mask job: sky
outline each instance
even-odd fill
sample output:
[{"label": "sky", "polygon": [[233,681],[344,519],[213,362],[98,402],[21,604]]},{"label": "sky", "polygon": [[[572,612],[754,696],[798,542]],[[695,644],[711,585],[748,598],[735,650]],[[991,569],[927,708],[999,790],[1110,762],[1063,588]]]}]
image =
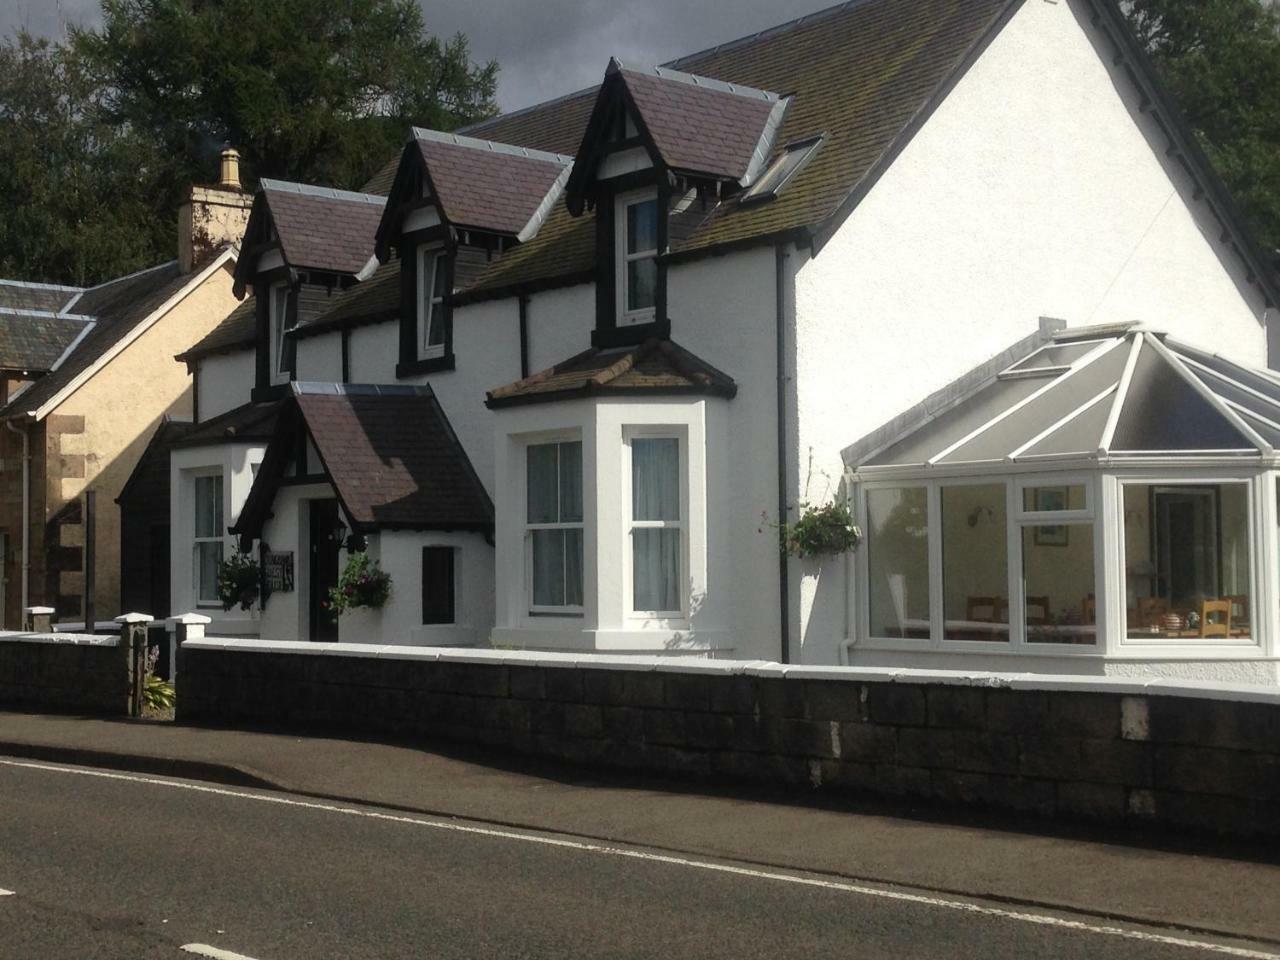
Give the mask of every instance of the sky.
[{"label": "sky", "polygon": [[[428,30],[438,35],[467,34],[476,61],[496,59],[501,67],[498,91],[499,106],[506,112],[599,83],[610,56],[638,64],[656,64],[755,32],[833,4],[835,0],[651,0],[625,4],[611,0],[422,0]],[[0,0],[0,35],[6,36],[22,26],[37,35],[60,37],[67,23],[92,24],[98,22],[98,0]]]}]

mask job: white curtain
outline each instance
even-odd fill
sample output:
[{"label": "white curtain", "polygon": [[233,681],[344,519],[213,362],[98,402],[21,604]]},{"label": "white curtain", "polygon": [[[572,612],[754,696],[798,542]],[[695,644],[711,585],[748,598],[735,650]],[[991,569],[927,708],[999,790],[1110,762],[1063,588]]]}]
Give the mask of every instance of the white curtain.
[{"label": "white curtain", "polygon": [[[679,444],[675,438],[638,438],[632,441],[632,478],[633,520],[637,522],[676,522],[680,520],[680,477]],[[681,608],[679,583],[681,532],[677,527],[635,527],[632,532],[634,609],[642,611],[675,611]]]}]

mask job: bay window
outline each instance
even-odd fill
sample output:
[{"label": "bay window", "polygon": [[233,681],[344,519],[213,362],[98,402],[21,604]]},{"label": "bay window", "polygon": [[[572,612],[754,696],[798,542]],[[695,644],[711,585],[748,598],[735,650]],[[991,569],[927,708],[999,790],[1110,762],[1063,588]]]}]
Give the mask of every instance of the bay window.
[{"label": "bay window", "polygon": [[223,502],[223,479],[220,473],[194,476],[193,504],[194,510],[193,551],[193,583],[198,604],[203,606],[220,604],[217,580],[219,567],[223,560],[224,546]]},{"label": "bay window", "polygon": [[533,444],[526,447],[526,538],[528,545],[528,575],[529,609],[531,614],[580,614],[583,607],[584,586],[582,441],[575,440]]},{"label": "bay window", "polygon": [[631,588],[631,609],[634,613],[651,616],[679,616],[683,611],[684,523],[681,439],[674,436],[631,435],[628,442],[631,492],[630,536]]}]

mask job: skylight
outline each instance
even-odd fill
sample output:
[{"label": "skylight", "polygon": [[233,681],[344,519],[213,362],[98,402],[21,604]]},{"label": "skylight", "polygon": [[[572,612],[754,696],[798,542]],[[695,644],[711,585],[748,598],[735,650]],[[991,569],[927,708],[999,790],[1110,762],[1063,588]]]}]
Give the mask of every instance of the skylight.
[{"label": "skylight", "polygon": [[751,187],[744,192],[740,202],[744,204],[774,198],[811,158],[820,146],[823,140],[822,135],[789,143]]}]

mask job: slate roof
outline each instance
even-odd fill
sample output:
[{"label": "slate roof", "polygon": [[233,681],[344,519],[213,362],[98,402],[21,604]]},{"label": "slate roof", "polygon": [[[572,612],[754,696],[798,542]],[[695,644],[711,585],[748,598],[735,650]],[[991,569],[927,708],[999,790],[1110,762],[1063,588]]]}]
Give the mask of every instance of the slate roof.
[{"label": "slate roof", "polygon": [[76,377],[125,337],[143,320],[191,281],[193,275],[181,273],[176,260],[86,290],[75,305],[76,313],[94,317],[96,322],[57,369],[38,379],[0,410],[0,419],[33,412],[56,395]]},{"label": "slate roof", "polygon": [[357,532],[366,533],[381,529],[446,529],[491,532],[494,508],[430,387],[293,383],[293,392],[276,424],[276,431],[233,533],[252,540],[259,537],[296,442],[298,428],[308,431],[342,507]]},{"label": "slate roof", "polygon": [[49,371],[64,352],[86,328],[89,321],[67,317],[47,316],[18,312],[12,313],[0,312],[0,369],[43,373]]},{"label": "slate roof", "polygon": [[470,227],[526,239],[524,235],[534,232],[559,198],[573,157],[414,128],[415,140],[436,191],[436,199],[446,219],[456,227]]},{"label": "slate roof", "polygon": [[248,403],[196,424],[188,424],[180,436],[173,436],[170,441],[172,446],[188,447],[261,441],[269,441],[274,434],[275,426],[282,401]]},{"label": "slate roof", "polygon": [[608,349],[592,348],[542,372],[488,392],[487,406],[493,408],[587,397],[638,395],[702,394],[732,398],[738,389],[732,378],[669,340],[651,339],[638,346]]},{"label": "slate roof", "polygon": [[373,253],[373,240],[386,198],[367,194],[304,185],[263,178],[259,186],[268,206],[279,237],[285,262],[296,268],[307,268],[354,275],[365,267]]},{"label": "slate roof", "polygon": [[79,287],[0,280],[0,309],[57,313],[64,311],[68,306],[83,289]]}]

